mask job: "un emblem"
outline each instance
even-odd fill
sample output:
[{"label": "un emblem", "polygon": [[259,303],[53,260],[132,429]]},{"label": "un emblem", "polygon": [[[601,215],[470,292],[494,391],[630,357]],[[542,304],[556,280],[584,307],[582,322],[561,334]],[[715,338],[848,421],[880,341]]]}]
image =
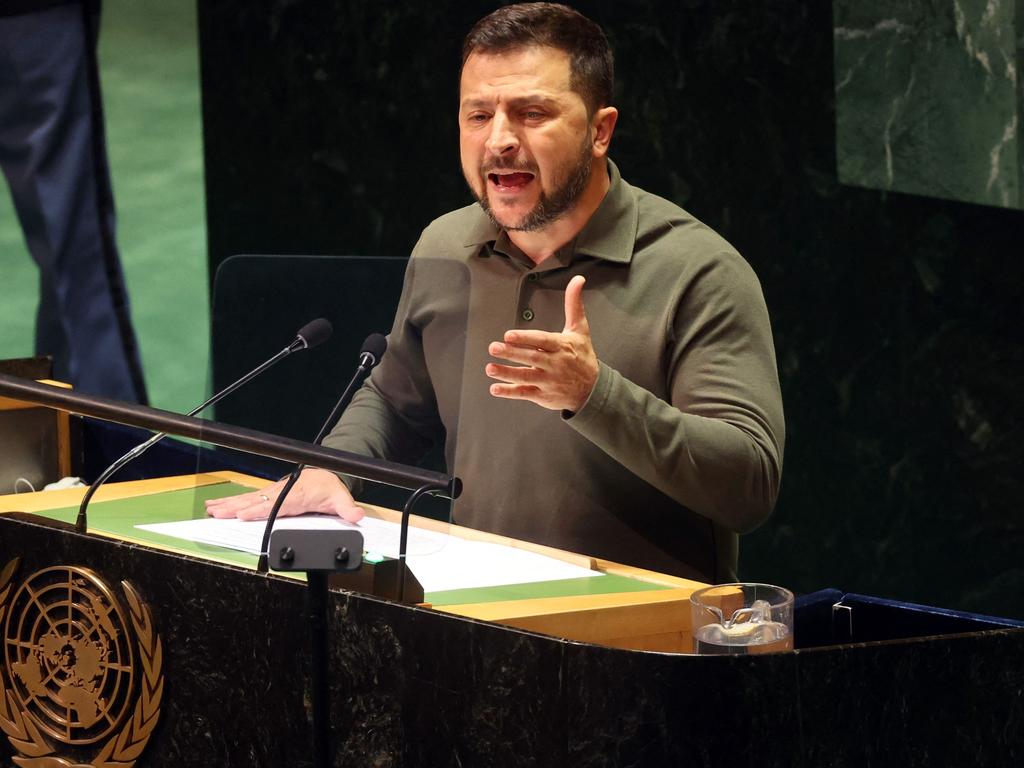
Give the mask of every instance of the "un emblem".
[{"label": "un emblem", "polygon": [[[161,640],[151,625],[149,610],[128,582],[121,582],[124,604],[93,571],[81,567],[57,566],[35,572],[16,588],[12,581],[19,561],[15,558],[0,573],[0,624],[2,647],[0,658],[0,727],[18,754],[13,761],[24,768],[129,768],[141,754],[158,720],[163,687]],[[58,756],[58,744],[71,749],[78,758],[85,752],[94,753],[86,764]]]}]

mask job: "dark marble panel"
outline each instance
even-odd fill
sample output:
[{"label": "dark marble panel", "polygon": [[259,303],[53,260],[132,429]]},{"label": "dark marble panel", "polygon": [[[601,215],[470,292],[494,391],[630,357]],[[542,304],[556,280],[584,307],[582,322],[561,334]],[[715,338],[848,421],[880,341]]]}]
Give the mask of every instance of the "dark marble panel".
[{"label": "dark marble panel", "polygon": [[451,33],[452,27],[468,27],[475,15],[475,8],[456,9],[450,4],[383,4],[366,0],[336,4],[311,1],[239,3],[215,0],[199,4],[203,111],[209,213],[218,224],[209,228],[211,271],[223,258],[236,253],[299,253],[407,255],[421,228],[449,207],[448,201],[470,202],[459,170],[456,120],[459,42]]},{"label": "dark marble panel", "polygon": [[1020,191],[1022,201],[1024,205],[1024,151],[1021,151],[1021,146],[1024,141],[1024,86],[1021,82],[1021,66],[1024,61],[1024,4],[1017,2],[1015,8],[1014,30],[1016,34],[1016,42],[1017,80],[1018,84],[1017,95],[1018,137],[1018,160],[1017,171],[1019,183],[1023,186]]},{"label": "dark marble panel", "polygon": [[642,766],[801,766],[799,717],[800,698],[797,686],[797,654],[779,654],[756,657],[716,656],[700,657],[642,653],[575,645],[568,647],[564,678],[569,691],[568,732],[570,761],[569,765],[606,768],[623,765]]},{"label": "dark marble panel", "polygon": [[[741,576],[810,591],[828,583],[854,591],[998,615],[1024,617],[1024,528],[1021,523],[1024,403],[1024,326],[1019,297],[1024,295],[1024,264],[1019,257],[1024,215],[1018,211],[843,186],[837,172],[832,5],[826,2],[633,0],[576,4],[605,25],[616,49],[620,119],[612,153],[627,180],[682,204],[734,242],[761,278],[772,317],[789,430],[782,493],[772,520],[741,542]],[[199,4],[211,265],[235,252],[406,254],[421,228],[433,217],[467,202],[457,162],[454,104],[459,42],[472,21],[494,6],[485,2],[380,5],[360,0],[276,3],[203,0]]]},{"label": "dark marble panel", "polygon": [[[115,590],[122,579],[130,582],[151,608],[155,630],[163,642],[164,687],[160,718],[148,746],[145,765],[295,766],[310,765],[309,722],[304,688],[309,677],[309,656],[295,647],[295,637],[304,631],[295,607],[302,605],[303,584],[276,579],[258,578],[251,573],[101,539],[57,531],[47,526],[22,524],[0,519],[0,567],[19,555],[22,560],[15,582],[51,565],[75,565],[93,569]],[[12,754],[7,739],[0,737],[0,757]],[[83,752],[81,759],[94,759],[98,748]]]},{"label": "dark marble panel", "polygon": [[341,629],[331,657],[339,682],[332,701],[338,725],[339,766],[352,764],[448,766],[471,765],[561,765],[565,758],[565,704],[561,681],[563,643],[517,631],[360,597],[340,598],[335,615]]},{"label": "dark marble panel", "polygon": [[[717,766],[725,764],[758,768],[884,765],[1018,765],[1024,753],[1024,629],[808,650],[761,656],[702,657],[626,651],[563,641],[346,593],[332,593],[328,625],[334,765],[413,766]],[[154,626],[163,640],[165,685],[160,722],[139,765],[305,766],[310,764],[310,674],[304,588],[300,583],[0,517],[0,565],[17,555],[24,558],[16,581],[52,564],[93,567],[110,585],[128,578],[151,607]],[[8,740],[0,737],[0,761],[13,756]]]},{"label": "dark marble panel", "polygon": [[1024,669],[1019,656],[1022,638],[1020,631],[998,632],[800,652],[799,669],[802,745],[801,752],[808,766],[828,765],[837,768],[859,768],[866,765],[935,766],[1013,766],[1024,760]]},{"label": "dark marble panel", "polygon": [[[310,656],[304,584],[59,530],[0,518],[0,568],[17,555],[23,559],[15,581],[56,563],[93,568],[110,585],[127,578],[150,605],[155,627],[163,642],[165,689],[160,720],[147,748],[144,765],[302,766],[311,764]],[[565,704],[562,687],[563,641],[346,593],[332,593],[329,621],[331,723],[335,766],[565,765]],[[0,761],[11,754],[10,744],[0,733]],[[84,760],[95,758],[95,749],[77,755]]]},{"label": "dark marble panel", "polygon": [[833,0],[834,15],[838,174],[842,183],[1013,208],[1022,208],[1019,154],[1022,132],[1018,75],[1020,63],[1014,3],[997,0],[963,0],[947,3],[899,3],[858,0]]}]

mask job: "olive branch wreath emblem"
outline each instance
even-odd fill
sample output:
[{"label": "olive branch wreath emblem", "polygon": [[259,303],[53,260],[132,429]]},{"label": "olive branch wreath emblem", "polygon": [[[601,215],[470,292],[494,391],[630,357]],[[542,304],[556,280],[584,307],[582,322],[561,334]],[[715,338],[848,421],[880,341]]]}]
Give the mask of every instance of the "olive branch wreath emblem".
[{"label": "olive branch wreath emblem", "polygon": [[[153,629],[149,610],[129,582],[121,581],[121,587],[128,605],[142,667],[139,693],[132,716],[126,720],[120,731],[109,738],[90,764],[75,763],[54,754],[56,750],[40,731],[36,724],[19,709],[14,694],[7,689],[4,670],[0,667],[0,728],[19,755],[11,759],[22,768],[131,768],[146,746],[159,719],[163,688],[163,659],[161,638]],[[20,558],[14,558],[0,572],[0,628],[4,621],[12,588],[12,579],[20,563]]]}]

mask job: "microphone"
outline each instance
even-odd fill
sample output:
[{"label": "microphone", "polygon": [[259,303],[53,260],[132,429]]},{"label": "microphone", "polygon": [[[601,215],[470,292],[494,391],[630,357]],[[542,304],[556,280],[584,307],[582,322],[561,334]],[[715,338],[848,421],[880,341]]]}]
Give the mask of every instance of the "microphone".
[{"label": "microphone", "polygon": [[[302,326],[291,343],[275,355],[216,394],[191,411],[187,415],[192,416],[220,400],[294,352],[315,347],[329,339],[333,331],[331,323],[323,318],[317,318]],[[76,532],[85,533],[87,526],[86,510],[91,499],[100,486],[116,472],[128,463],[142,454],[166,436],[165,432],[158,432],[142,443],[136,446],[107,467],[88,488],[81,502],[75,525]]]},{"label": "microphone", "polygon": [[288,348],[292,352],[304,349],[311,349],[321,344],[329,339],[333,332],[332,324],[324,318],[318,318],[309,322],[298,330],[295,338]]},{"label": "microphone", "polygon": [[383,334],[377,333],[373,333],[365,339],[360,352],[360,366],[366,366],[371,369],[379,363],[387,349],[387,339]]},{"label": "microphone", "polygon": [[[313,444],[318,445],[333,426],[352,398],[356,390],[374,367],[379,363],[387,348],[387,338],[379,333],[373,333],[364,340],[359,355],[359,364],[352,378],[314,439]],[[306,464],[299,463],[288,477],[286,484],[278,495],[268,517],[262,540],[257,571],[263,573],[268,571],[269,563],[268,559],[269,541],[276,518],[286,497],[297,481]]]}]

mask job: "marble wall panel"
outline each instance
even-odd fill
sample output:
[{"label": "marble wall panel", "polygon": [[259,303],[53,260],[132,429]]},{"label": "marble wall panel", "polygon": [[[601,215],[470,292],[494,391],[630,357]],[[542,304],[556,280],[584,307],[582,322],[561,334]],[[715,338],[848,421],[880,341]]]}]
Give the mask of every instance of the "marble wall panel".
[{"label": "marble wall panel", "polygon": [[1013,0],[961,0],[890,2],[883,0],[833,0],[838,175],[842,183],[1005,207],[1022,208],[1019,147],[1022,118],[1019,81],[1019,37]]}]

